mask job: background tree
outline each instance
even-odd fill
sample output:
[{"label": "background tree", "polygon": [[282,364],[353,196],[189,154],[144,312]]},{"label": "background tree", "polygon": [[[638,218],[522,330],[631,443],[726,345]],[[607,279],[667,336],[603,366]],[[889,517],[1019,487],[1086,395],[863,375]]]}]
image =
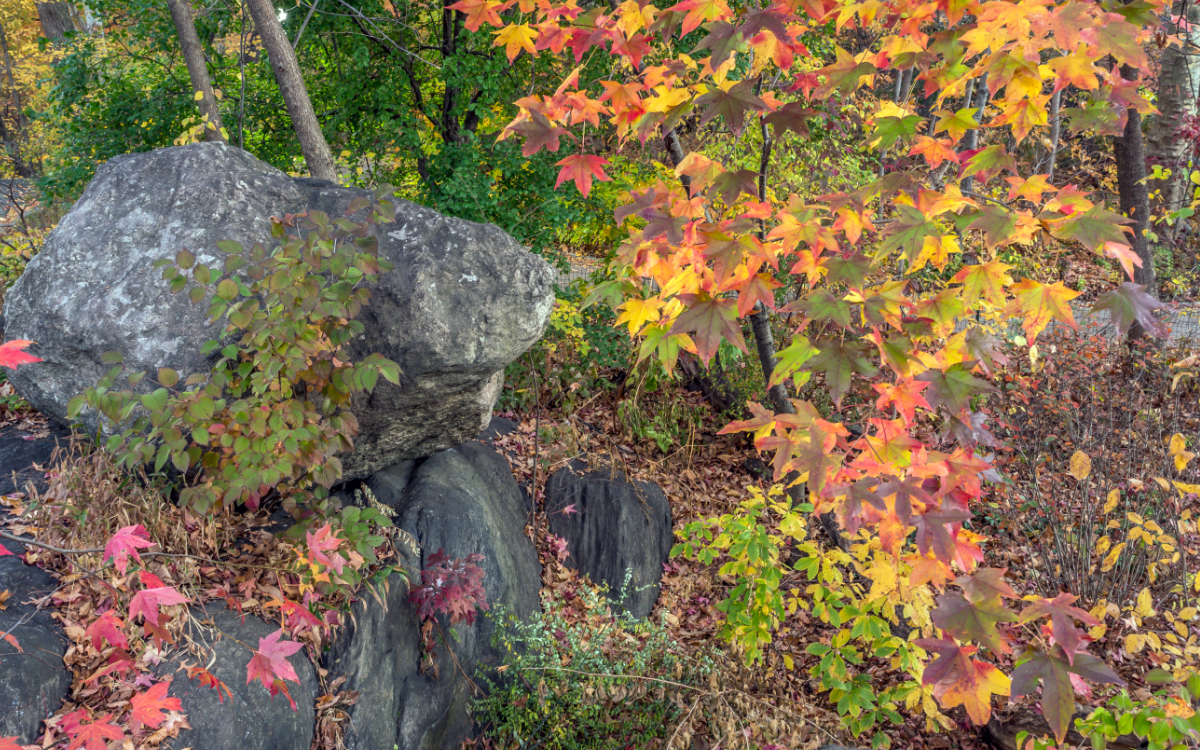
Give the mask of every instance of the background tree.
[{"label": "background tree", "polygon": [[183,58],[187,67],[193,88],[196,92],[198,106],[205,119],[205,140],[226,142],[227,138],[216,97],[208,75],[207,63],[196,32],[192,9],[188,0],[167,0],[177,33]]}]

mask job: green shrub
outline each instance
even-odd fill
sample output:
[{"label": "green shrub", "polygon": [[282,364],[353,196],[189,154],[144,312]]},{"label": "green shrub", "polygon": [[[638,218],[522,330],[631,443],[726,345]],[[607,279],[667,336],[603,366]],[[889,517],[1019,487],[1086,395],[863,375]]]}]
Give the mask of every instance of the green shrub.
[{"label": "green shrub", "polygon": [[544,611],[525,624],[500,611],[490,614],[499,624],[497,641],[509,656],[497,679],[484,678],[490,694],[474,703],[473,713],[493,747],[502,749],[536,747],[546,750],[610,750],[614,748],[648,748],[663,746],[695,697],[694,688],[704,684],[716,667],[711,657],[698,660],[685,656],[664,625],[613,615],[602,593],[588,587],[570,601],[557,597],[545,602]]}]

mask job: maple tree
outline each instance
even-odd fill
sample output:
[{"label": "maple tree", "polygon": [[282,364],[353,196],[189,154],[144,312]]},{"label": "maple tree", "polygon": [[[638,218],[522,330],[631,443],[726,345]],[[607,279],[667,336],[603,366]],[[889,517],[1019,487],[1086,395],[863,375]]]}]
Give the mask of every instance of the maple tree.
[{"label": "maple tree", "polygon": [[[607,55],[611,62],[606,80],[583,80],[577,67],[555,90],[517,100],[521,111],[499,138],[522,137],[526,156],[572,143],[575,153],[560,160],[559,184],[571,181],[582,194],[609,178],[602,150],[659,137],[678,146],[675,128],[723,125],[734,138],[757,137],[761,160],[757,171],[694,152],[672,156],[675,180],[662,178],[631,193],[632,203],[616,212],[630,233],[616,253],[621,277],[593,295],[614,300],[627,329],[669,368],[683,349],[709,362],[726,343],[747,352],[741,322],[759,323],[774,310],[794,316],[791,344],[763,361],[770,386],[822,376],[835,410],[824,415],[807,402],[784,399],[723,431],[752,433],[757,448],[774,453],[775,479],[804,483],[812,512],[836,514],[845,529],[870,531],[910,588],[941,591],[932,617],[941,637],[919,641],[936,659],[912,670],[946,707],[964,705],[975,722],[988,721],[992,695],[1025,694],[1041,684],[1044,712],[1060,741],[1074,706],[1074,691],[1060,688],[1069,673],[1102,682],[1120,682],[1114,672],[1077,648],[1087,615],[1059,600],[1036,599],[1019,612],[1007,606],[1001,571],[980,568],[982,539],[964,528],[990,465],[975,449],[994,442],[978,403],[992,388],[985,378],[1005,355],[977,320],[1019,317],[1029,346],[1052,324],[1076,328],[1071,301],[1079,294],[1061,284],[1013,278],[998,254],[1053,237],[1118,260],[1130,279],[1098,301],[1123,331],[1137,324],[1161,336],[1154,297],[1132,278],[1142,259],[1132,251],[1130,222],[1071,185],[1057,186],[1041,175],[1022,175],[1012,150],[1047,124],[1047,104],[1068,85],[1083,92],[1080,106],[1062,111],[1073,128],[1119,136],[1131,114],[1151,111],[1132,78],[1150,66],[1142,48],[1158,4],[1051,0],[776,0],[769,5],[733,7],[722,0],[685,0],[670,6],[632,0],[588,10],[571,0],[460,0],[468,28],[499,27],[495,43],[510,55]],[[808,136],[811,127],[851,100],[862,109],[873,149],[896,149],[917,160],[858,189],[806,199],[769,190],[773,142]],[[813,69],[804,35],[827,24],[838,31],[857,25],[879,39],[855,54],[837,47],[835,62]],[[889,70],[909,81],[939,109],[927,120],[909,100],[873,102],[864,91]],[[836,414],[858,384],[870,384],[880,396],[856,440]],[[944,272],[953,260],[963,267],[935,289],[908,283],[925,266]],[[988,108],[955,105],[967,87],[979,84],[991,96]],[[963,138],[981,129],[1008,133],[1006,140],[981,147]],[[1011,679],[997,665],[1016,639],[1021,651]],[[781,278],[789,281],[796,299],[780,305],[773,294]],[[1007,202],[984,194],[1002,176],[1009,187]],[[923,441],[918,422],[941,423],[941,437]]]}]

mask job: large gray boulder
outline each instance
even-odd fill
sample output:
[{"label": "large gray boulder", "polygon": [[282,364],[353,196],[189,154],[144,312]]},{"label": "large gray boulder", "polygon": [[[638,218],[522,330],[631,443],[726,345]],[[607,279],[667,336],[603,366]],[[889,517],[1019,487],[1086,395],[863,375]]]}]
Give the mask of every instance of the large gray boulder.
[{"label": "large gray boulder", "polygon": [[[247,247],[258,241],[271,245],[269,217],[318,209],[337,217],[364,191],[315,180],[291,178],[239,149],[206,143],[120,156],[105,164],[5,298],[5,336],[39,342],[31,350],[46,361],[10,373],[15,389],[46,415],[65,421],[68,400],[96,382],[109,367],[100,360],[104,351],[119,350],[132,370],[172,367],[184,375],[205,371],[211,365],[198,352],[205,341],[221,336],[222,326],[205,322],[206,304],[192,305],[185,294],[172,295],[152,263],[188,247],[202,263],[220,267],[223,257],[214,242],[229,238]],[[496,227],[454,219],[404,201],[396,201],[396,222],[375,228],[381,254],[396,266],[372,288],[372,298],[361,318],[367,330],[352,346],[356,358],[376,351],[397,362],[403,370],[400,388],[382,381],[373,394],[352,404],[361,428],[353,455],[342,456],[346,479],[359,479],[406,459],[423,457],[473,438],[486,426],[501,385],[503,369],[539,338],[553,305],[554,270]],[[83,418],[89,432],[97,429],[95,414]]]},{"label": "large gray boulder", "polygon": [[[489,672],[501,664],[503,655],[492,643],[496,625],[492,618],[480,617],[472,626],[455,626],[456,639],[449,636],[448,622],[440,623],[450,645],[437,644],[436,675],[420,672],[420,623],[402,578],[393,574],[385,597],[365,597],[356,605],[345,632],[329,649],[322,664],[333,675],[347,675],[346,689],[360,691],[358,702],[351,709],[344,740],[348,750],[371,750],[396,747],[400,750],[455,750],[474,733],[468,705],[480,671]],[[476,553],[483,555],[484,586],[490,607],[525,620],[538,610],[541,568],[533,544],[524,536],[525,504],[506,461],[487,445],[473,441],[419,461],[409,461],[375,474],[368,482],[378,501],[397,510],[395,523],[414,537],[421,547],[420,558],[405,561],[416,572],[441,548],[452,560]]]},{"label": "large gray boulder", "polygon": [[[631,481],[600,470],[577,476],[569,467],[553,473],[546,485],[545,503],[549,532],[565,539],[569,555],[565,564],[589,576],[594,583],[607,585],[610,599],[635,617],[644,618],[650,614],[658,598],[664,563],[668,560],[672,542],[672,516],[670,504],[662,490],[655,484]],[[628,574],[628,588],[623,589]]]},{"label": "large gray boulder", "polygon": [[[210,750],[298,750],[310,748],[315,731],[315,703],[320,691],[314,667],[303,649],[287,658],[299,678],[299,683],[288,681],[286,685],[296,707],[281,693],[272,697],[259,681],[247,683],[247,667],[253,655],[246,647],[257,648],[261,639],[278,630],[278,625],[268,623],[253,615],[242,616],[216,603],[207,609],[193,609],[189,636],[207,652],[203,661],[193,653],[182,649],[173,653],[159,667],[160,676],[171,679],[168,695],[179,698],[191,729],[181,732],[174,746]],[[232,693],[218,698],[217,691],[189,678],[180,669],[183,663],[207,665],[212,660],[210,670]]]},{"label": "large gray boulder", "polygon": [[0,557],[0,592],[9,591],[5,609],[0,610],[0,634],[8,633],[16,639],[19,649],[6,640],[0,640],[0,736],[16,736],[19,744],[32,744],[40,735],[42,722],[60,707],[70,688],[71,676],[63,661],[68,644],[61,627],[46,611],[39,611],[28,601],[46,596],[55,589],[56,583],[52,576],[41,569],[24,564],[17,555],[24,551],[19,543],[5,541],[4,545],[13,555]]}]

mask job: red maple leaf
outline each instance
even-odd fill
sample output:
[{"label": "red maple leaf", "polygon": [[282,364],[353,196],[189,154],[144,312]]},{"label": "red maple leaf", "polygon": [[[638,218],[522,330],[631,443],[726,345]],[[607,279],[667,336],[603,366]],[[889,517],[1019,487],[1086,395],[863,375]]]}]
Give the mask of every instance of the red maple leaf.
[{"label": "red maple leaf", "polygon": [[281,609],[287,619],[288,628],[293,636],[306,628],[317,630],[324,627],[324,623],[303,606],[289,600],[285,600]]},{"label": "red maple leaf", "polygon": [[2,545],[0,545],[0,556],[11,555],[9,556],[14,555]]},{"label": "red maple leaf", "polygon": [[346,561],[342,555],[335,553],[331,556],[324,554],[338,548],[341,544],[342,540],[333,535],[331,525],[327,523],[315,532],[306,532],[308,549],[312,559],[341,574]]},{"label": "red maple leaf", "polygon": [[284,679],[299,683],[298,676],[286,657],[298,651],[303,647],[300,643],[279,640],[283,633],[282,628],[266,637],[260,639],[259,646],[247,667],[247,684],[257,679],[274,695],[281,690],[274,684]]},{"label": "red maple leaf", "polygon": [[562,167],[555,185],[556,190],[564,181],[573,180],[580,193],[586,198],[589,194],[593,178],[603,181],[611,181],[610,177],[604,172],[603,167],[610,162],[602,157],[588,155],[572,155],[561,160],[555,165]]},{"label": "red maple leaf", "polygon": [[126,650],[129,645],[126,636],[122,631],[123,623],[112,609],[104,613],[86,629],[86,635],[90,637],[94,648],[100,650],[101,638],[107,640],[109,644]]},{"label": "red maple leaf", "polygon": [[211,688],[216,690],[220,704],[223,703],[223,698],[227,695],[232,699],[233,697],[232,692],[228,686],[217,678],[208,670],[202,667],[193,666],[185,662],[181,664],[181,668],[185,670],[189,678],[197,680],[202,686]]},{"label": "red maple leaf", "polygon": [[181,711],[182,707],[180,699],[176,697],[166,697],[167,691],[170,685],[170,680],[157,683],[144,693],[135,694],[131,700],[133,721],[146,725],[152,728],[158,728],[166,719],[163,710]]},{"label": "red maple leaf", "polygon": [[22,746],[16,743],[17,737],[12,736],[10,737],[0,737],[0,750],[23,750]]},{"label": "red maple leaf", "polygon": [[17,365],[41,362],[41,359],[22,350],[34,342],[27,340],[12,340],[0,345],[0,366],[16,369]]},{"label": "red maple leaf", "polygon": [[103,560],[106,561],[112,558],[115,566],[120,573],[124,574],[127,569],[129,556],[138,562],[142,561],[137,549],[155,546],[155,543],[149,540],[147,530],[140,524],[122,528],[115,533],[105,546]]},{"label": "red maple leaf", "polygon": [[172,585],[163,587],[144,589],[136,594],[129,605],[129,617],[133,618],[139,615],[144,616],[146,622],[155,626],[160,627],[158,607],[185,603],[191,600],[181,594]]},{"label": "red maple leaf", "polygon": [[106,714],[93,722],[86,724],[82,722],[87,715],[85,711],[80,710],[73,713],[64,718],[60,726],[72,738],[67,750],[75,750],[83,746],[87,750],[107,750],[108,744],[106,740],[120,740],[124,738],[124,732],[122,728],[110,723],[113,714]]}]

